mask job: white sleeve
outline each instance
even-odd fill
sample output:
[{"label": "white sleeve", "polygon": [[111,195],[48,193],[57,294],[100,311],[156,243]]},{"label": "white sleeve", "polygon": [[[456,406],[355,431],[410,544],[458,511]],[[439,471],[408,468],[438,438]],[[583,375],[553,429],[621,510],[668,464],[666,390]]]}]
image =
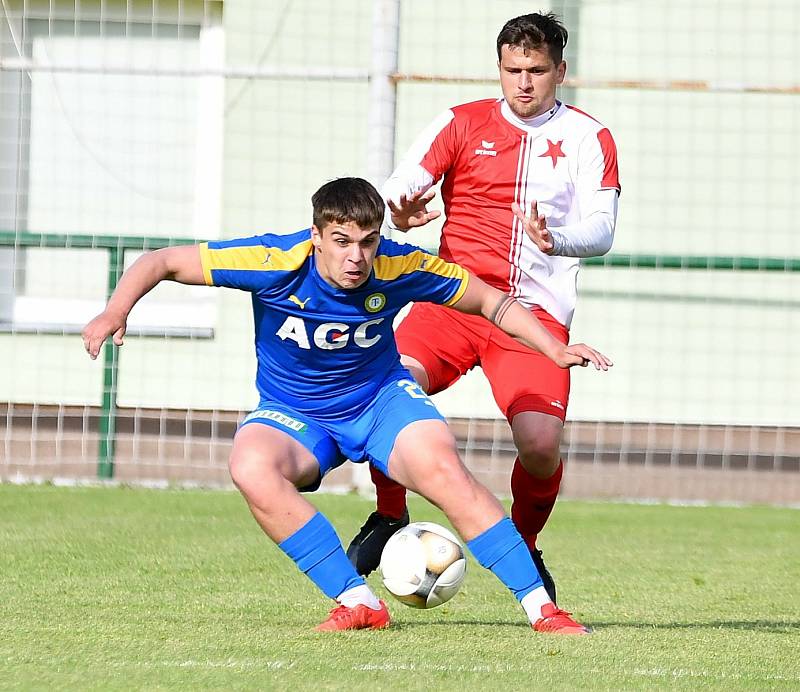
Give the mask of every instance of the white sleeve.
[{"label": "white sleeve", "polygon": [[382,198],[399,203],[400,194],[408,196],[419,191],[426,191],[435,184],[436,180],[432,174],[420,164],[430,149],[437,136],[450,122],[454,116],[453,111],[448,109],[440,114],[419,134],[394,171],[381,188]]},{"label": "white sleeve", "polygon": [[401,163],[382,186],[381,193],[385,201],[391,200],[398,204],[401,195],[405,194],[407,197],[419,191],[427,191],[435,182],[432,175],[418,163]]},{"label": "white sleeve", "polygon": [[548,227],[552,237],[554,247],[551,255],[583,258],[603,255],[609,251],[613,242],[617,213],[619,192],[612,188],[595,190],[588,203],[581,205],[582,218],[580,222],[555,228]]}]

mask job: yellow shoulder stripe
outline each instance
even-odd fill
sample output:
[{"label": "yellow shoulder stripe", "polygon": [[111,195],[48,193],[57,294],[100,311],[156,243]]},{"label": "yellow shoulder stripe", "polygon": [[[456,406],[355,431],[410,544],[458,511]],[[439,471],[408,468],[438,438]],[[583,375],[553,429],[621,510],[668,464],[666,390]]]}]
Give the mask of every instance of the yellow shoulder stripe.
[{"label": "yellow shoulder stripe", "polygon": [[463,275],[463,279],[459,288],[451,299],[444,303],[445,306],[451,306],[458,302],[463,296],[467,289],[469,282],[469,273],[458,265],[453,265],[458,267],[461,271]]},{"label": "yellow shoulder stripe", "polygon": [[383,280],[392,280],[404,274],[408,274],[417,271],[429,272],[443,277],[461,279],[461,285],[456,293],[445,305],[452,305],[463,296],[468,284],[469,273],[459,265],[445,261],[434,255],[418,250],[406,255],[393,256],[379,255],[375,258],[374,269],[376,278]]},{"label": "yellow shoulder stripe", "polygon": [[415,251],[407,255],[392,256],[384,255],[377,255],[374,263],[374,270],[376,278],[383,280],[393,280],[404,274],[412,273],[421,267],[424,260],[433,257],[421,251]]},{"label": "yellow shoulder stripe", "polygon": [[423,271],[450,278],[460,278],[465,274],[465,270],[459,265],[447,262],[434,255],[418,250],[406,255],[394,256],[378,255],[375,260],[374,267],[376,278],[383,280],[393,280],[403,274],[407,274],[416,271]]},{"label": "yellow shoulder stripe", "polygon": [[309,256],[313,244],[309,240],[297,244],[287,250],[275,247],[267,247],[260,245],[237,246],[217,249],[208,247],[208,243],[201,243],[200,252],[204,278],[208,285],[213,285],[212,270],[270,271],[275,270],[291,271],[299,268]]},{"label": "yellow shoulder stripe", "polygon": [[210,271],[210,266],[208,242],[204,242],[199,244],[200,257],[204,280],[207,286],[214,286]]}]

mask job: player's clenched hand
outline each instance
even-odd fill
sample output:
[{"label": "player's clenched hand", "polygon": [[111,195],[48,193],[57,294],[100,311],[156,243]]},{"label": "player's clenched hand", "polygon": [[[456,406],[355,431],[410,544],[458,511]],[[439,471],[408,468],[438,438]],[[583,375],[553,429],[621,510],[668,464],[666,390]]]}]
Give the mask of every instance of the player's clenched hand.
[{"label": "player's clenched hand", "polygon": [[532,201],[530,215],[526,215],[517,203],[512,203],[512,211],[521,223],[526,233],[536,245],[541,252],[549,254],[553,251],[554,247],[552,236],[547,227],[546,219],[544,215],[538,213],[538,206],[536,201]]},{"label": "player's clenched hand", "polygon": [[606,370],[613,365],[612,361],[606,356],[595,349],[583,343],[565,345],[562,352],[556,359],[557,365],[562,368],[568,368],[577,365],[583,367],[587,366],[591,362],[597,370]]},{"label": "player's clenched hand", "polygon": [[126,331],[126,316],[105,311],[88,323],[81,333],[86,351],[92,359],[96,359],[105,340],[112,335],[114,344],[118,346],[123,345],[123,338]]},{"label": "player's clenched hand", "polygon": [[418,191],[409,196],[402,193],[397,204],[391,198],[387,203],[390,210],[393,224],[400,230],[408,230],[415,227],[420,227],[437,218],[442,214],[437,210],[428,212],[426,205],[435,197],[435,190],[429,190],[425,192]]}]

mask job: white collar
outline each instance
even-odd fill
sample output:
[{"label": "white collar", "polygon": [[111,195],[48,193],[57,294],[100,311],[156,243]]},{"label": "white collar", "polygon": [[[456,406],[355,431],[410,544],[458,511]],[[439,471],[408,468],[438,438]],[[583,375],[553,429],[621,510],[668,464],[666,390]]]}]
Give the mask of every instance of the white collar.
[{"label": "white collar", "polygon": [[505,99],[501,100],[501,113],[505,119],[515,126],[523,128],[538,128],[553,118],[558,111],[562,104],[560,101],[556,100],[554,106],[544,113],[528,118],[521,118],[513,112]]}]

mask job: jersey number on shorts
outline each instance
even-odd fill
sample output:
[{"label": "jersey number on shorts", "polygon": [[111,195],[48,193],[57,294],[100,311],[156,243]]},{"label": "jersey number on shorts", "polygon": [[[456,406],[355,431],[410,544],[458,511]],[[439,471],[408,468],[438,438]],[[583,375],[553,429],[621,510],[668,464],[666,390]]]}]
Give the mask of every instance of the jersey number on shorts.
[{"label": "jersey number on shorts", "polygon": [[406,379],[397,381],[397,386],[403,389],[412,399],[424,399],[426,404],[433,406],[433,403],[429,400],[427,395],[415,381]]}]

